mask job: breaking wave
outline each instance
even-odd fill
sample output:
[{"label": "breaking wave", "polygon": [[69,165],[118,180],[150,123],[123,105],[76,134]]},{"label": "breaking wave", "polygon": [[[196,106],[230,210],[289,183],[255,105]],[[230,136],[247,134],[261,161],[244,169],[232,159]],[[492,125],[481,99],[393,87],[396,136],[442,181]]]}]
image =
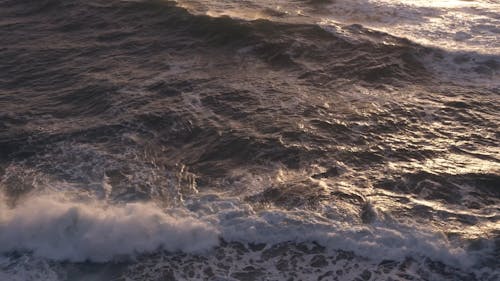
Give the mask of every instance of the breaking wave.
[{"label": "breaking wave", "polygon": [[8,252],[25,251],[32,252],[35,256],[61,261],[84,262],[82,261],[103,262],[132,258],[137,254],[151,253],[162,249],[167,251],[200,252],[205,251],[218,244],[218,233],[215,228],[194,218],[180,214],[171,215],[162,210],[153,203],[130,203],[122,205],[107,205],[96,201],[84,202],[73,201],[51,194],[28,198],[12,209],[8,209],[2,205],[0,212],[0,252]]}]

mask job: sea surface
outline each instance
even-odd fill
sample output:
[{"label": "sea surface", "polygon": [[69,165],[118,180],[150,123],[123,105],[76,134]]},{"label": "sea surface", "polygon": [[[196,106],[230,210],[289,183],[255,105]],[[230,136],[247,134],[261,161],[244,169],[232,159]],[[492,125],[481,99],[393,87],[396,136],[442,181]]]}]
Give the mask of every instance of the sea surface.
[{"label": "sea surface", "polygon": [[54,281],[287,280],[468,280],[500,281],[500,2],[496,0],[244,0],[121,1],[117,0],[0,0],[0,281]]}]

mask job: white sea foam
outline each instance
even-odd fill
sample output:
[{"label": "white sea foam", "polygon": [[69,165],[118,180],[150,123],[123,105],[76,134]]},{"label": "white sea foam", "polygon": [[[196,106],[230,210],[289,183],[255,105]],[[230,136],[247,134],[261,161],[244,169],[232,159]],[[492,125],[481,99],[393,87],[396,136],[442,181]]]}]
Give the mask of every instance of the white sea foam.
[{"label": "white sea foam", "polygon": [[0,280],[5,281],[27,281],[31,280],[42,281],[56,281],[61,280],[50,265],[50,261],[43,258],[36,258],[25,254],[24,256],[13,258],[4,257],[0,256]]},{"label": "white sea foam", "polygon": [[474,260],[463,248],[452,245],[442,234],[409,227],[383,224],[367,225],[351,225],[344,223],[329,221],[321,222],[298,212],[267,211],[259,216],[243,219],[234,219],[224,222],[223,236],[230,241],[260,242],[267,243],[277,243],[290,241],[295,242],[301,242],[314,241],[333,250],[339,249],[353,252],[376,261],[381,261],[385,259],[402,260],[406,257],[414,257],[425,256],[435,260],[443,261],[447,264],[468,267],[473,265]]},{"label": "white sea foam", "polygon": [[222,198],[216,195],[193,198],[186,203],[187,210],[173,209],[163,210],[153,203],[133,203],[117,205],[101,202],[77,202],[52,194],[28,198],[11,210],[4,205],[0,206],[0,252],[25,251],[32,252],[34,256],[55,260],[107,262],[116,259],[133,257],[137,254],[154,252],[161,249],[191,253],[200,253],[218,245],[219,237],[229,241],[275,244],[285,242],[317,242],[331,250],[347,250],[375,261],[381,261],[385,259],[402,260],[406,257],[427,257],[452,265],[466,267],[474,266],[477,257],[462,246],[450,242],[440,231],[410,224],[406,225],[377,218],[372,224],[362,224],[334,219],[333,217],[306,210],[286,210],[271,208],[261,211],[256,211],[249,205],[237,198]]},{"label": "white sea foam", "polygon": [[[488,54],[500,55],[499,32],[499,21],[500,5],[498,1],[490,1],[486,0],[478,1],[440,0],[433,1],[425,0],[340,0],[314,4],[320,9],[311,9],[311,1],[303,2],[282,0],[268,1],[257,0],[243,1],[222,1],[200,0],[191,1],[177,0],[179,6],[183,7],[194,13],[204,13],[214,17],[223,15],[250,20],[262,18],[280,21],[304,22],[309,23],[315,22],[336,21],[350,24],[354,23],[361,24],[369,28],[380,30],[399,37],[405,37],[421,44],[453,50],[471,51]],[[262,11],[273,10],[279,16],[275,17]]]},{"label": "white sea foam", "polygon": [[477,255],[485,253],[472,253],[466,250],[463,244],[450,242],[440,229],[427,228],[421,225],[403,224],[381,218],[370,224],[361,224],[350,221],[335,220],[334,215],[328,217],[313,211],[303,210],[287,210],[271,208],[256,213],[250,205],[245,204],[238,199],[231,200],[225,199],[220,200],[210,197],[211,202],[204,202],[203,215],[219,227],[222,237],[227,241],[274,244],[285,242],[317,242],[331,250],[347,250],[376,261],[381,261],[386,259],[403,260],[407,257],[427,257],[452,265],[464,267],[471,267],[477,262]]},{"label": "white sea foam", "polygon": [[57,260],[105,262],[117,258],[127,258],[137,254],[156,251],[161,248],[170,251],[197,252],[207,250],[218,243],[218,231],[213,227],[187,215],[170,215],[152,203],[132,203],[121,205],[107,205],[97,202],[77,202],[68,200],[60,196],[50,195],[29,198],[12,209],[7,208],[4,203],[0,209],[0,252],[7,252],[23,250],[31,251],[36,256]]}]

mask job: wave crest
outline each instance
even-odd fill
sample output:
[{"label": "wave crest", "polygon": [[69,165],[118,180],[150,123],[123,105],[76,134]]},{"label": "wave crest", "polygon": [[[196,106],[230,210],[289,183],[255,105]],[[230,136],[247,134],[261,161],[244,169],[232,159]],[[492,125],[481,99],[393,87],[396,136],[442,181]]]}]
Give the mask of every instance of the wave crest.
[{"label": "wave crest", "polygon": [[4,206],[0,206],[0,252],[12,252],[20,250],[32,251],[34,255],[56,260],[104,262],[119,258],[130,258],[137,254],[153,252],[159,249],[163,249],[169,251],[198,252],[206,250],[218,244],[218,232],[215,228],[208,224],[175,210],[176,216],[167,214],[154,203],[130,203],[122,205],[107,205],[97,202],[75,202],[61,197],[44,195],[36,198],[30,198],[12,209],[8,209]]}]

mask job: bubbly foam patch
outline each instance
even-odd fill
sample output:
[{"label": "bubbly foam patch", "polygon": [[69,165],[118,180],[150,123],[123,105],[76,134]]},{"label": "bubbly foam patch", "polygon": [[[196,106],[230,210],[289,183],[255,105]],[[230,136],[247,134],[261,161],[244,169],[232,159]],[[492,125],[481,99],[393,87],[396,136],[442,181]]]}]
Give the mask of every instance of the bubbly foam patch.
[{"label": "bubbly foam patch", "polygon": [[469,267],[474,265],[477,257],[465,249],[464,245],[450,242],[440,231],[378,219],[369,224],[357,224],[347,221],[338,221],[333,214],[327,217],[304,210],[282,210],[273,208],[263,211],[255,211],[252,207],[236,198],[204,197],[198,198],[187,204],[187,209],[162,209],[153,203],[133,203],[114,205],[100,201],[85,202],[69,200],[61,196],[52,194],[31,197],[11,209],[4,206],[0,207],[0,252],[29,251],[36,257],[77,262],[84,261],[103,262],[156,252],[161,249],[171,252],[200,253],[219,245],[219,238],[232,242],[245,243],[263,243],[269,245],[284,243],[316,242],[332,251],[341,250],[350,251],[374,261],[391,260],[403,260],[408,257],[427,257],[454,266]]},{"label": "bubbly foam patch", "polygon": [[451,265],[469,267],[474,263],[474,259],[462,248],[452,245],[443,235],[419,229],[409,227],[383,224],[350,226],[345,223],[329,221],[313,221],[305,219],[299,222],[293,214],[273,213],[269,212],[261,217],[255,217],[251,220],[235,220],[230,223],[226,222],[223,231],[223,236],[230,241],[241,241],[249,243],[253,242],[275,244],[291,241],[296,242],[316,242],[332,250],[339,249],[352,252],[375,261],[381,261],[386,259],[397,260],[403,260],[407,257],[415,256],[420,257],[426,256],[434,260],[439,260]]},{"label": "bubbly foam patch", "polygon": [[[331,213],[326,211],[322,214],[305,210],[286,210],[271,208],[257,212],[250,206],[236,199],[222,198],[218,199],[214,198],[202,199],[188,208],[196,209],[200,215],[218,227],[222,238],[227,241],[245,243],[264,243],[268,245],[273,245],[289,242],[297,243],[308,242],[316,242],[332,251],[340,250],[349,251],[378,262],[385,260],[403,260],[408,257],[420,258],[425,257],[451,265],[466,268],[474,266],[478,260],[478,255],[487,255],[486,250],[475,253],[468,251],[464,241],[450,241],[441,229],[436,229],[412,223],[404,224],[385,217],[381,215],[372,222],[368,224],[348,220],[342,220],[335,212]],[[203,201],[203,209],[198,205]]]},{"label": "bubbly foam patch", "polygon": [[38,256],[55,260],[106,262],[118,258],[128,258],[138,254],[152,252],[162,249],[169,251],[198,252],[206,250],[218,244],[218,231],[213,227],[186,214],[182,215],[176,212],[175,216],[169,214],[153,203],[131,203],[120,205],[107,205],[101,202],[77,202],[53,195],[44,195],[30,198],[11,209],[7,208],[2,201],[0,208],[0,252],[9,252],[23,250],[29,251]]}]

